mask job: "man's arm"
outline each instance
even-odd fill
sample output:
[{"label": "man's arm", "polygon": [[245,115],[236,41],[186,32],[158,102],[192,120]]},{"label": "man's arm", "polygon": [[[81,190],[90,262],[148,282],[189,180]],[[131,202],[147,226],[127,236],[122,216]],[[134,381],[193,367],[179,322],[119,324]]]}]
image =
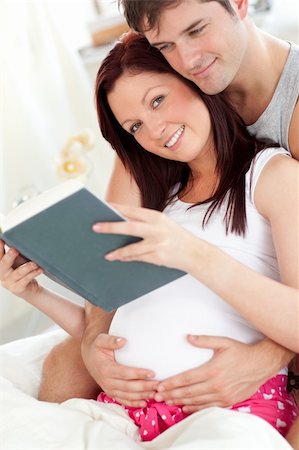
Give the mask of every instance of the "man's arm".
[{"label": "man's arm", "polygon": [[116,155],[112,172],[106,191],[105,198],[107,202],[111,202],[121,204],[133,206],[141,206],[141,197],[139,189],[136,183],[132,177],[125,168],[120,159]]},{"label": "man's arm", "polygon": [[107,335],[109,327],[115,313],[116,312],[108,313],[90,304],[86,304],[86,326],[81,345],[81,350],[82,358],[90,374],[97,383],[106,393],[119,402],[132,406],[145,406],[144,400],[155,394],[158,382],[152,380],[154,373],[150,370],[139,368],[134,368],[121,365],[115,362],[114,351],[122,347],[126,343],[125,339]]}]

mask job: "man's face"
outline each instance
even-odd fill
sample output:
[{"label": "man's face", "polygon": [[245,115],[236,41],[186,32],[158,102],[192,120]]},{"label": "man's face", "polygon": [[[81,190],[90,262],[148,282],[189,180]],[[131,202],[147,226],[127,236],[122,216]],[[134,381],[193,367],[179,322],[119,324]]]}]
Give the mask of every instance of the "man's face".
[{"label": "man's face", "polygon": [[[182,0],[178,5],[161,12],[158,26],[143,33],[152,45],[159,49],[174,69],[185,77],[191,80],[201,88],[206,94],[215,94],[224,90],[232,83],[236,85],[243,80],[240,70],[247,47],[247,31],[243,20],[246,15],[246,6],[238,8],[240,0],[230,1],[235,12],[232,16],[222,5],[215,1],[201,3],[197,0]],[[143,27],[146,31],[146,20]]]}]

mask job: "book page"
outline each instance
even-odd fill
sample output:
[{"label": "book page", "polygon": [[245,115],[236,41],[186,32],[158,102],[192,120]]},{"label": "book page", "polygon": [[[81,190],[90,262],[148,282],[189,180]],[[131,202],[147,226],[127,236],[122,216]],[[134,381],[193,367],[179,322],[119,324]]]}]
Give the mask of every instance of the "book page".
[{"label": "book page", "polygon": [[50,189],[43,192],[19,205],[5,216],[1,216],[1,230],[4,232],[9,229],[32,217],[47,208],[80,190],[84,188],[84,185],[80,182],[76,180],[68,180]]}]

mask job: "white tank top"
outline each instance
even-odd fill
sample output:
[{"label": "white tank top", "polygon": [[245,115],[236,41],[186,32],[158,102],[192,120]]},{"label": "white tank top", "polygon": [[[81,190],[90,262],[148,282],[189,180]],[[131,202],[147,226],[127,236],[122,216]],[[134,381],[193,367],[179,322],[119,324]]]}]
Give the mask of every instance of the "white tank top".
[{"label": "white tank top", "polygon": [[[212,350],[193,347],[186,339],[186,334],[198,334],[230,337],[245,343],[253,343],[263,338],[262,334],[236,311],[211,290],[190,275],[186,275],[166,285],[119,308],[116,313],[110,327],[110,334],[124,337],[128,340],[124,348],[115,352],[116,361],[125,365],[150,369],[156,373],[156,379],[160,380],[202,364],[211,358]],[[246,175],[246,195],[247,229],[245,237],[230,233],[226,235],[223,219],[226,208],[225,203],[219,211],[214,213],[203,230],[202,220],[209,205],[201,205],[188,210],[189,205],[177,199],[163,211],[176,222],[188,229],[196,235],[212,243],[253,269],[275,280],[279,280],[278,266],[269,223],[255,208],[253,197],[256,184],[263,167],[274,155],[283,154],[290,156],[288,152],[281,148],[270,148],[261,152],[255,159]]]}]

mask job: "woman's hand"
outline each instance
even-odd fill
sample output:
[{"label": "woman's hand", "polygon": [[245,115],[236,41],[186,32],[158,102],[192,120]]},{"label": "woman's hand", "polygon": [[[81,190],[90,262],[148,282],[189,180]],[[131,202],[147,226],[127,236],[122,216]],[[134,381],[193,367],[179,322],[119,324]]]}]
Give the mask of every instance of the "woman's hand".
[{"label": "woman's hand", "polygon": [[196,257],[195,250],[202,247],[204,251],[204,242],[195,237],[192,233],[177,224],[165,215],[163,213],[148,209],[119,205],[114,205],[118,211],[126,217],[128,221],[101,223],[94,224],[93,229],[95,232],[104,233],[121,234],[139,237],[144,239],[136,243],[121,248],[107,254],[106,257],[109,261],[117,260],[124,261],[141,261],[165,266],[182,270],[186,272],[190,272],[192,263]]},{"label": "woman's hand", "polygon": [[96,336],[93,341],[82,347],[82,356],[85,364],[90,374],[107,395],[108,395],[120,403],[129,406],[138,407],[142,407],[146,406],[145,399],[153,398],[157,390],[158,382],[151,379],[154,375],[152,371],[145,369],[136,368],[124,366],[117,363],[114,358],[114,351],[123,347],[126,343],[125,339],[102,333]]},{"label": "woman's hand", "polygon": [[28,299],[36,294],[39,289],[39,285],[35,278],[43,272],[41,268],[38,265],[31,261],[26,262],[16,267],[21,260],[18,251],[12,247],[5,253],[5,246],[4,242],[0,240],[0,281],[3,287],[21,298]]},{"label": "woman's hand", "polygon": [[294,354],[290,351],[270,340],[266,339],[255,344],[244,344],[229,338],[209,336],[189,336],[189,342],[200,348],[208,348],[214,350],[214,355],[206,364],[169,378],[160,383],[158,387],[158,392],[155,397],[155,401],[165,401],[169,404],[178,404],[185,405],[183,409],[187,414],[212,406],[228,407],[240,402],[252,396],[265,381],[278,373],[280,369],[286,366]]}]

